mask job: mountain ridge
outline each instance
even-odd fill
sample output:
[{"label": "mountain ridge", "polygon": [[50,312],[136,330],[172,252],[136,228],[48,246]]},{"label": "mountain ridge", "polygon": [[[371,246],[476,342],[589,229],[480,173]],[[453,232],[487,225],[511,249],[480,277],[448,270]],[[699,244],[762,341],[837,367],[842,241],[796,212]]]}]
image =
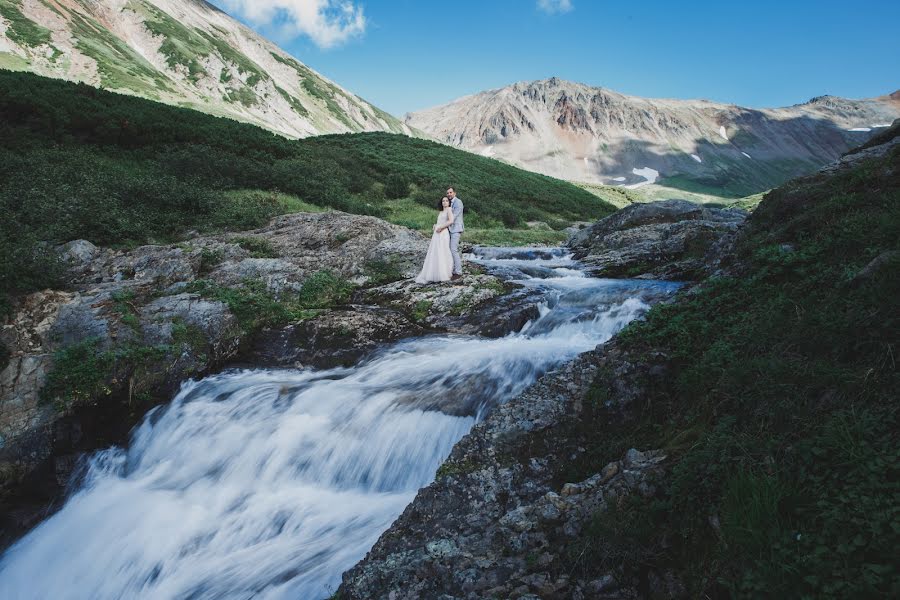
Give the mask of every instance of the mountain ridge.
[{"label": "mountain ridge", "polygon": [[45,76],[81,82],[112,91],[186,107],[258,125],[290,137],[365,131],[387,131],[412,135],[416,133],[400,121],[312,69],[215,6],[204,1],[146,0],[0,0],[0,68],[29,71]]},{"label": "mountain ridge", "polygon": [[404,115],[404,121],[438,140],[544,174],[573,181],[638,187],[657,181],[686,190],[697,187],[725,190],[727,195],[739,196],[762,191],[797,175],[808,173],[838,158],[844,152],[867,140],[867,135],[900,117],[900,92],[869,99],[852,100],[831,96],[818,96],[803,104],[773,109],[754,109],[707,100],[655,99],[632,96],[609,89],[553,78],[534,81],[524,81],[458,98],[446,104]]}]

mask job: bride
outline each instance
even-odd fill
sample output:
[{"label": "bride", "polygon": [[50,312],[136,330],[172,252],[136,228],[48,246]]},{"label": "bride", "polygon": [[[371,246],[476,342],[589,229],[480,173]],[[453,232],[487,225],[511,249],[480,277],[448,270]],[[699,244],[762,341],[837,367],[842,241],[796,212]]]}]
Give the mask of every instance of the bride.
[{"label": "bride", "polygon": [[454,221],[448,197],[443,197],[440,203],[440,212],[436,223],[433,228],[434,232],[427,253],[423,267],[419,274],[415,279],[416,283],[438,282],[449,281],[452,276],[453,259],[450,250],[450,236],[448,230]]}]

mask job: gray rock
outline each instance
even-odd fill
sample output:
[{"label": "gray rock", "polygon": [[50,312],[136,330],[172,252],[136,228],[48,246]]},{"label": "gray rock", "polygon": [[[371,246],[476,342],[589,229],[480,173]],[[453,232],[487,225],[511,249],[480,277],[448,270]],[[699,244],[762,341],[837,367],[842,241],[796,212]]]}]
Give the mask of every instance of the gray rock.
[{"label": "gray rock", "polygon": [[[545,598],[597,597],[593,589],[614,590],[601,572],[583,581],[549,574],[571,572],[570,558],[558,549],[569,548],[599,511],[605,510],[612,498],[651,492],[652,481],[666,469],[660,453],[636,450],[585,480],[556,487],[555,480],[570,467],[572,454],[585,445],[575,424],[583,418],[584,399],[600,372],[614,374],[610,382],[612,405],[624,409],[644,394],[645,374],[650,365],[636,365],[634,359],[621,353],[612,342],[546,375],[520,396],[496,408],[454,447],[437,480],[423,489],[359,564],[344,574],[340,596],[351,600],[376,597],[433,597],[466,589],[471,577],[461,578],[460,573],[468,573],[474,560],[479,581],[490,582],[485,596],[516,597],[532,593]],[[454,542],[461,554],[437,558],[428,552],[426,545],[437,538]],[[635,590],[621,590],[621,597],[635,597]]]},{"label": "gray rock", "polygon": [[354,305],[343,309],[328,310],[315,317],[277,329],[265,330],[255,337],[249,349],[240,356],[240,361],[259,366],[311,366],[322,368],[351,365],[374,352],[384,344],[424,333],[422,328],[397,311],[373,306]]},{"label": "gray rock", "polygon": [[88,263],[95,258],[100,251],[95,245],[86,240],[75,240],[62,245],[58,248],[61,258],[72,266],[80,266]]},{"label": "gray rock", "polygon": [[747,216],[743,210],[711,208],[682,200],[667,200],[657,202],[631,205],[573,234],[568,243],[577,258],[581,259],[592,275],[603,277],[639,277],[665,279],[692,279],[709,272],[711,263],[726,250],[717,243],[725,236],[734,233]]}]

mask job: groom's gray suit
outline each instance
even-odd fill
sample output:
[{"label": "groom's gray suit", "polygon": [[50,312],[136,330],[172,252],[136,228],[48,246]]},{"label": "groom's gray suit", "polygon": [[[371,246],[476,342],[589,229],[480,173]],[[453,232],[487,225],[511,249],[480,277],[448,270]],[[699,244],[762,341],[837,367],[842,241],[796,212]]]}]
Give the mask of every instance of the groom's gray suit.
[{"label": "groom's gray suit", "polygon": [[459,251],[459,246],[460,236],[464,229],[463,215],[464,209],[463,203],[457,195],[451,203],[451,209],[454,219],[454,221],[449,229],[450,237],[450,248],[453,259],[453,274],[462,274],[461,261],[461,257]]}]

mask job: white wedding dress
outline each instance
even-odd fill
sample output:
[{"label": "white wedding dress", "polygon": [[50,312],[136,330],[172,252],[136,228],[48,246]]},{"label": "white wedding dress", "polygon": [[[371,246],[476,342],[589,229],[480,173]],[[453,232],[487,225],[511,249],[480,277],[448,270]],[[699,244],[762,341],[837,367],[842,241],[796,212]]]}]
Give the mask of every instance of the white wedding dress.
[{"label": "white wedding dress", "polygon": [[[416,283],[438,282],[449,281],[452,276],[453,259],[450,250],[450,235],[446,228],[437,233],[433,234],[422,269],[415,279]],[[449,210],[444,210],[439,213],[436,226],[442,227],[447,224]]]}]

